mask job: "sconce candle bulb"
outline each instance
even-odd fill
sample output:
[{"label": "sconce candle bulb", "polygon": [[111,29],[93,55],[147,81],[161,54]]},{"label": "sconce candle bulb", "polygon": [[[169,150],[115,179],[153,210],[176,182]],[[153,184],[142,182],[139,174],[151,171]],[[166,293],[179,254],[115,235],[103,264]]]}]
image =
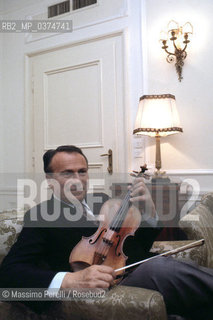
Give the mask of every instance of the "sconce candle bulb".
[{"label": "sconce candle bulb", "polygon": [[163,40],[167,41],[168,40],[168,36],[167,32],[163,31],[161,31],[160,34],[160,41],[165,41]]},{"label": "sconce candle bulb", "polygon": [[173,31],[177,30],[178,32],[179,26],[179,25],[176,21],[172,20],[168,23],[167,29],[169,30],[167,31]]},{"label": "sconce candle bulb", "polygon": [[[186,50],[187,46],[190,41],[189,38],[189,34],[193,34],[193,27],[190,22],[186,22],[184,25],[179,27],[179,24],[173,20],[171,20],[168,24],[167,28],[167,32],[161,32],[161,35],[160,40],[163,44],[162,49],[164,49],[167,54],[167,62],[172,63],[176,58],[176,62],[175,65],[178,76],[179,81],[183,80],[182,74],[182,70],[187,54]],[[173,53],[168,50],[169,45],[168,47],[167,41],[171,40],[169,41],[171,41],[173,48]],[[167,34],[167,36],[164,35]]]}]

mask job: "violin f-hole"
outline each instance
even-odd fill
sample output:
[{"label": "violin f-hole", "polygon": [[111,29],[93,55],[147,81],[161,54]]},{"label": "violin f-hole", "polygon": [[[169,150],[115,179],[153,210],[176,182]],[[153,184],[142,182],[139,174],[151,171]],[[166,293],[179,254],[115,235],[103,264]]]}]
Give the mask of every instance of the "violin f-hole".
[{"label": "violin f-hole", "polygon": [[98,236],[94,241],[91,239],[89,241],[90,244],[92,245],[96,243],[101,236],[103,232],[107,232],[107,230],[105,229],[103,229]]}]

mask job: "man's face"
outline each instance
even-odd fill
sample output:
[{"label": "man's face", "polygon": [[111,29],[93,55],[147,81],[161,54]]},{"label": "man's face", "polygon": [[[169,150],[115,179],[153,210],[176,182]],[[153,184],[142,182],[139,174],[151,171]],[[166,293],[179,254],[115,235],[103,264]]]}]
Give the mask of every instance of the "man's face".
[{"label": "man's face", "polygon": [[53,190],[56,196],[59,197],[66,202],[72,202],[70,196],[75,199],[82,201],[85,197],[87,190],[88,172],[88,168],[87,163],[84,157],[80,154],[75,152],[71,153],[63,152],[59,152],[54,155],[51,161],[50,165],[53,173],[51,175],[47,175],[47,179],[55,179],[61,187],[57,189],[57,182],[56,185],[50,183],[50,186]]}]

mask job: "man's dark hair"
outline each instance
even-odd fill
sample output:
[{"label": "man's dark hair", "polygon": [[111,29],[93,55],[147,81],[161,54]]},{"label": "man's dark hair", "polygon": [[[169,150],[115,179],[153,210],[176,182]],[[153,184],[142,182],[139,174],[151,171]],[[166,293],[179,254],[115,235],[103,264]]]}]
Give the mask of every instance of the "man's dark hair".
[{"label": "man's dark hair", "polygon": [[82,155],[85,159],[88,166],[88,161],[86,157],[83,153],[81,149],[75,146],[71,145],[63,145],[65,146],[60,146],[55,149],[51,149],[45,152],[44,156],[43,154],[43,159],[44,171],[46,174],[51,173],[53,172],[50,164],[52,159],[56,153],[62,152],[71,153],[78,153]]}]

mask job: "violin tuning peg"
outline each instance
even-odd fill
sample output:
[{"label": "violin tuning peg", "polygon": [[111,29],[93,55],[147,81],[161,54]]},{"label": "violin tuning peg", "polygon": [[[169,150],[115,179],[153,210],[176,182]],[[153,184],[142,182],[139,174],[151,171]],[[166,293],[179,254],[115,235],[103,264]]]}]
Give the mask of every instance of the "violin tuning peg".
[{"label": "violin tuning peg", "polygon": [[130,173],[130,176],[137,177],[137,175],[133,173]]},{"label": "violin tuning peg", "polygon": [[142,165],[144,166],[140,166],[141,169],[141,173],[143,173],[148,170],[147,165],[147,164]]},{"label": "violin tuning peg", "polygon": [[134,173],[138,174],[140,172],[138,171],[133,170]]}]

